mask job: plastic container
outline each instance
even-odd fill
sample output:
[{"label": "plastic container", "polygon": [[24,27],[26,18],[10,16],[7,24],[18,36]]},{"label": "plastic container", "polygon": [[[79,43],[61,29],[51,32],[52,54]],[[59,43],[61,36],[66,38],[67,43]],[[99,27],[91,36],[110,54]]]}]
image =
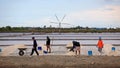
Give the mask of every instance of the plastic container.
[{"label": "plastic container", "polygon": [[115,47],[112,47],[112,51],[115,51]]},{"label": "plastic container", "polygon": [[45,54],[49,53],[47,51],[43,51],[44,55]]},{"label": "plastic container", "polygon": [[88,51],[88,56],[92,56],[92,51]]},{"label": "plastic container", "polygon": [[42,46],[41,48],[39,45],[38,50],[42,50]]}]

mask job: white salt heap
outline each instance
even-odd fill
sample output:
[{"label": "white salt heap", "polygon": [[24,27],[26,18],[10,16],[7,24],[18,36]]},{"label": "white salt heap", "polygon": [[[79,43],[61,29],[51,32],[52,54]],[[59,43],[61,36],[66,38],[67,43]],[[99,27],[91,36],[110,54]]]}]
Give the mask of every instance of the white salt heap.
[{"label": "white salt heap", "polygon": [[112,47],[115,47],[111,44],[105,44],[103,48],[103,51],[104,55],[111,56],[120,56],[120,51],[118,50],[112,51]]},{"label": "white salt heap", "polygon": [[13,45],[5,47],[0,55],[3,56],[9,56],[9,55],[17,50],[19,49],[17,48],[26,48],[24,44],[20,44],[16,45]]}]

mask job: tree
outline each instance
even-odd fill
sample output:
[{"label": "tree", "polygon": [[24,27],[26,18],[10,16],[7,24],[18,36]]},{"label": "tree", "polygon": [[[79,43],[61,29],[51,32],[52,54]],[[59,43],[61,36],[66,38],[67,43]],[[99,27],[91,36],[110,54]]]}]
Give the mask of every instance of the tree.
[{"label": "tree", "polygon": [[45,24],[43,28],[46,28],[46,26]]},{"label": "tree", "polygon": [[6,30],[11,31],[12,27],[11,29],[11,26],[6,26]]}]

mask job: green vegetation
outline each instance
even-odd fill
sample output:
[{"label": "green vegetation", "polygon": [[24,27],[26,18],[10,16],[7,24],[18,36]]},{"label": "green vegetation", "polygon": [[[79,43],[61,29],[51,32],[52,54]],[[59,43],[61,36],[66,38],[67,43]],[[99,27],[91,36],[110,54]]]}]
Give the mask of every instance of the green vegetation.
[{"label": "green vegetation", "polygon": [[[47,33],[58,33],[59,32],[59,28],[51,27],[42,27],[44,28],[38,27],[15,27],[7,26],[5,27],[0,27],[0,32],[31,32],[35,33],[33,32]],[[86,33],[87,32],[96,33],[109,32],[120,32],[120,28],[94,28],[84,27],[76,26],[78,27],[66,28],[62,28],[61,27],[60,32],[65,33],[74,32],[75,33],[82,32]]]}]

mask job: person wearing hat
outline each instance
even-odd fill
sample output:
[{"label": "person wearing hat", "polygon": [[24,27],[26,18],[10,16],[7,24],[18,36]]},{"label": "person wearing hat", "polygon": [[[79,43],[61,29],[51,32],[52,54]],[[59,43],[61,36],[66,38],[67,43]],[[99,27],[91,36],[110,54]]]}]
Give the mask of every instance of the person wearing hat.
[{"label": "person wearing hat", "polygon": [[104,45],[103,41],[102,40],[100,36],[97,44],[98,50],[102,55],[102,49]]}]

